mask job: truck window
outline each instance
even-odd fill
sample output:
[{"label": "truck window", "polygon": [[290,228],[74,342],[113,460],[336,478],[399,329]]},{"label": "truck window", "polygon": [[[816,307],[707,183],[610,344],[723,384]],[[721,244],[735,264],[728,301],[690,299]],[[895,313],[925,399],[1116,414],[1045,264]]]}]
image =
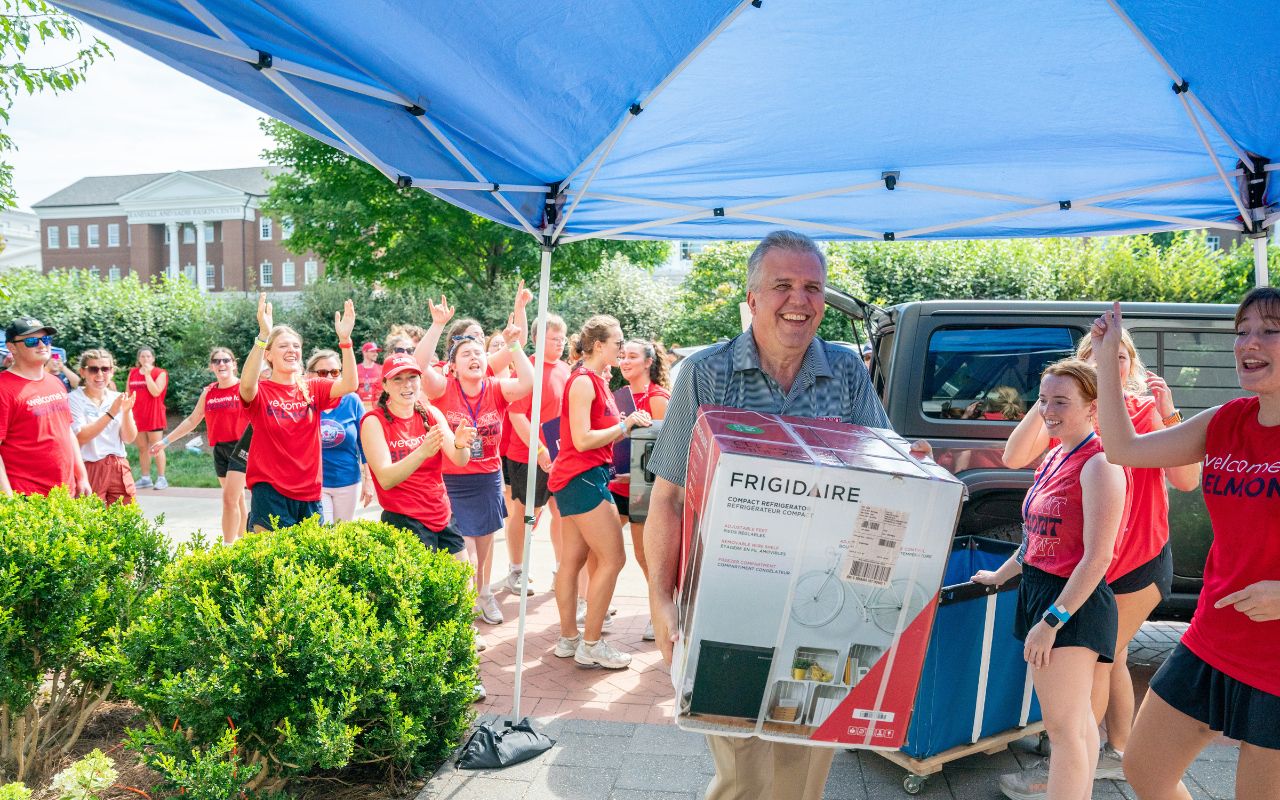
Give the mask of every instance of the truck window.
[{"label": "truck window", "polygon": [[1040,375],[1047,364],[1074,354],[1075,340],[1083,331],[1063,326],[1044,327],[983,327],[945,328],[934,331],[930,337],[924,370],[923,414],[929,418],[1017,421],[1038,396]]},{"label": "truck window", "polygon": [[1244,395],[1236,377],[1233,347],[1235,334],[1226,332],[1196,332],[1166,331],[1161,334],[1163,375],[1173,394],[1174,402],[1186,417]]}]

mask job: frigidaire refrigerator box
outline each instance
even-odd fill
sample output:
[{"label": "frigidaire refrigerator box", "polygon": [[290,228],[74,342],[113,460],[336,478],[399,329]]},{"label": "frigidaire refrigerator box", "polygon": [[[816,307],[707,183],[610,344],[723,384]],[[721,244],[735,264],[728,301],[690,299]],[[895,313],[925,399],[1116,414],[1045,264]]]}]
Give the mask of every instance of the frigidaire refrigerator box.
[{"label": "frigidaire refrigerator box", "polygon": [[909,456],[909,444],[892,432],[815,419],[788,417],[706,405],[698,411],[688,466],[679,594],[682,633],[671,672],[677,691],[677,724],[686,730],[846,748],[898,749],[904,744],[953,533],[964,496],[964,486],[944,469]]}]

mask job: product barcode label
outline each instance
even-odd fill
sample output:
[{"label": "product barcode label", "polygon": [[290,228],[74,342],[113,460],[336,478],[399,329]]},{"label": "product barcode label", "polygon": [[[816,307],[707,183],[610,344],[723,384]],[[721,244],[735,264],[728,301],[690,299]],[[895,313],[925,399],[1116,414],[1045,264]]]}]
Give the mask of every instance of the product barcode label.
[{"label": "product barcode label", "polygon": [[862,505],[859,509],[850,538],[850,545],[845,554],[841,568],[841,575],[845,581],[881,587],[888,586],[906,531],[910,515],[904,511],[872,506]]}]

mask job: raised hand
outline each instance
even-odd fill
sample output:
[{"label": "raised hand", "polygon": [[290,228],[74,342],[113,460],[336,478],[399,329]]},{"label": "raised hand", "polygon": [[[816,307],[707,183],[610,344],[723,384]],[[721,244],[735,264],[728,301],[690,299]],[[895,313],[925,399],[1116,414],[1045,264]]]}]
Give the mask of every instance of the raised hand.
[{"label": "raised hand", "polygon": [[439,424],[433,424],[428,431],[421,446],[425,448],[429,457],[440,451],[443,441],[443,433]]},{"label": "raised hand", "polygon": [[471,447],[476,438],[477,432],[476,428],[472,426],[465,420],[462,420],[454,431],[455,448],[463,449],[467,449]]},{"label": "raised hand", "polygon": [[523,327],[515,323],[514,319],[514,315],[510,315],[507,324],[504,328],[502,333],[504,341],[510,344],[519,342],[523,333]]},{"label": "raised hand", "polygon": [[137,395],[132,393],[125,393],[121,395],[123,399],[119,412],[112,412],[115,413],[129,413],[136,404]]},{"label": "raised hand", "polygon": [[1146,381],[1162,417],[1169,417],[1176,409],[1172,397],[1171,391],[1166,381],[1153,371],[1146,371]]},{"label": "raised hand", "polygon": [[337,336],[340,343],[350,342],[355,322],[355,315],[353,302],[349,299],[344,302],[343,312],[335,312],[334,319],[334,325]]},{"label": "raised hand", "polygon": [[129,404],[131,408],[136,399],[135,395],[131,395],[124,393],[120,393],[112,403],[109,410],[112,415],[118,417],[123,410],[127,410],[125,406],[126,400]]},{"label": "raised hand", "polygon": [[533,296],[532,292],[526,287],[523,279],[521,279],[518,285],[513,306],[517,309],[524,308],[532,300]]},{"label": "raised hand", "polygon": [[452,319],[455,313],[455,309],[449,306],[446,297],[442,293],[439,306],[428,299],[428,305],[433,324],[444,326]]},{"label": "raised hand", "polygon": [[1094,353],[1100,353],[1104,347],[1110,352],[1118,354],[1121,343],[1121,333],[1123,329],[1123,320],[1119,301],[1113,303],[1112,309],[1104,313],[1093,322],[1090,331],[1091,344]]},{"label": "raised hand", "polygon": [[267,301],[265,293],[260,293],[258,301],[257,316],[259,327],[260,338],[264,340],[268,337],[273,327],[273,304]]}]

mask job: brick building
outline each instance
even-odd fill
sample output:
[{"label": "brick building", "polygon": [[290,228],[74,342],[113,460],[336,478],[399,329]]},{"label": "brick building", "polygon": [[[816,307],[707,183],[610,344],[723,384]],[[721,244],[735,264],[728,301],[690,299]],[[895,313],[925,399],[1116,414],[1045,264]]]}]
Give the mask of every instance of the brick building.
[{"label": "brick building", "polygon": [[288,250],[288,224],[263,215],[258,206],[267,193],[275,167],[248,168],[82,178],[32,206],[39,219],[43,271],[80,268],[112,281],[133,272],[144,282],[157,275],[182,275],[205,291],[295,291],[319,278],[324,267],[314,255]]}]

